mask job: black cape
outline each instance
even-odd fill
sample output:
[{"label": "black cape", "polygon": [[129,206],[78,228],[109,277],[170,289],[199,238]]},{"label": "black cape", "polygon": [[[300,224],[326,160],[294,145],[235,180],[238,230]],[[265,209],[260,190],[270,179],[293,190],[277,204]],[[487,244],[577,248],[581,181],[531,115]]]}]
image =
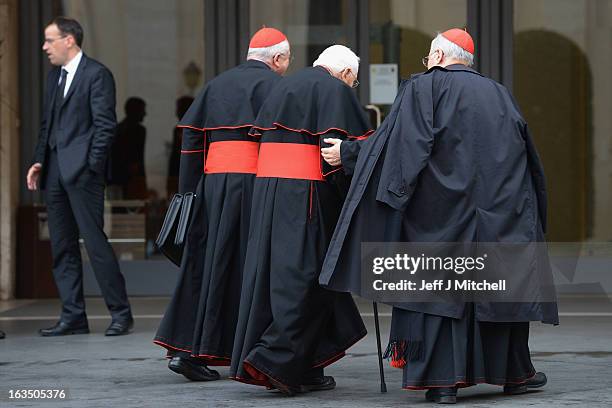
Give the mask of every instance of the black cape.
[{"label": "black cape", "polygon": [[204,87],[183,117],[177,126],[183,129],[181,158],[179,176],[179,192],[194,191],[204,168],[204,163],[206,143],[205,132],[217,130],[249,130],[254,123],[262,104],[274,86],[281,78],[271,70],[265,63],[254,60],[249,60],[242,64],[226,71],[213,79]]},{"label": "black cape", "polygon": [[222,128],[229,128],[250,127],[254,122],[262,105],[271,89],[282,77],[275,73],[264,63],[256,60],[249,60],[222,73],[210,81],[202,90],[180,121],[179,126],[188,126],[203,130],[208,130]]},{"label": "black cape", "polygon": [[[258,177],[255,182],[239,316],[230,371],[230,376],[239,381],[252,384],[270,386],[270,377],[285,385],[297,387],[310,376],[320,375],[322,368],[344,356],[345,350],[364,336],[366,331],[351,294],[328,291],[318,286],[318,278],[327,247],[342,205],[341,169],[323,168],[322,174],[328,174],[323,181],[290,178]],[[334,137],[345,139],[349,136],[363,136],[370,133],[368,121],[352,90],[322,68],[306,68],[280,81],[262,107],[254,128],[261,136],[261,149],[267,143],[288,143],[321,146],[323,137]]]},{"label": "black cape", "polygon": [[166,348],[170,355],[195,359],[208,365],[229,365],[232,350],[242,279],[242,268],[245,258],[254,174],[232,173],[203,174],[207,146],[218,141],[258,141],[247,134],[263,102],[280,78],[263,63],[251,60],[225,72],[208,83],[198,96],[179,124],[183,131],[179,182],[180,192],[196,191],[196,199],[182,263],[180,277],[174,294],[158,329],[154,342]]},{"label": "black cape", "polygon": [[[364,142],[356,164],[355,173],[321,272],[320,283],[328,288],[362,295],[360,255],[362,242],[543,242],[546,225],[546,193],[543,169],[530,134],[514,100],[505,87],[462,65],[453,65],[445,68],[437,67],[403,82],[389,115],[374,135]],[[482,321],[540,321],[557,324],[558,318],[556,302],[530,302],[518,303],[482,302],[475,305],[475,318]],[[408,310],[461,319],[464,314],[465,303],[415,303],[394,305]],[[515,271],[529,280],[532,270]],[[545,276],[547,285],[552,281],[552,276]]]},{"label": "black cape", "polygon": [[280,81],[271,99],[260,113],[254,125],[254,129],[262,130],[283,129],[315,135],[321,135],[329,133],[337,133],[351,139],[366,137],[373,132],[366,115],[352,89],[336,78],[331,76],[323,67],[308,67],[295,74]]}]

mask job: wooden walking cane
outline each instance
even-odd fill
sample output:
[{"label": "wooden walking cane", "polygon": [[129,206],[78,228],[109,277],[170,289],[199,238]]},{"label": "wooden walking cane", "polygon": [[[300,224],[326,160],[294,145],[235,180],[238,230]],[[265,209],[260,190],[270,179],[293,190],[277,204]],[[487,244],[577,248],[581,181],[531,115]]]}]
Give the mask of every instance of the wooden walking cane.
[{"label": "wooden walking cane", "polygon": [[376,302],[373,302],[374,317],[375,321],[375,326],[377,345],[378,357],[380,374],[381,388],[381,393],[386,393],[387,391],[386,385],[384,377],[383,359],[382,354],[380,333],[379,320],[378,310]]}]

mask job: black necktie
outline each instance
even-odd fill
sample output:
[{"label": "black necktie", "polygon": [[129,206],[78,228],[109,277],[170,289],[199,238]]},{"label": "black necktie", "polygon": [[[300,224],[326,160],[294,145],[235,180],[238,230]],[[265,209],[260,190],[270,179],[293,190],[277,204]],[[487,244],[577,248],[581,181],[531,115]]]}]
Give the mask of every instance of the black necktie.
[{"label": "black necktie", "polygon": [[57,143],[57,138],[56,133],[59,127],[59,112],[64,99],[64,93],[66,82],[68,72],[62,67],[61,73],[60,80],[58,84],[58,88],[56,92],[54,104],[53,109],[53,114],[52,125],[48,143],[52,149],[56,147]]},{"label": "black necktie", "polygon": [[63,68],[62,67],[60,81],[58,85],[58,100],[63,100],[66,82],[66,80],[68,72]]}]

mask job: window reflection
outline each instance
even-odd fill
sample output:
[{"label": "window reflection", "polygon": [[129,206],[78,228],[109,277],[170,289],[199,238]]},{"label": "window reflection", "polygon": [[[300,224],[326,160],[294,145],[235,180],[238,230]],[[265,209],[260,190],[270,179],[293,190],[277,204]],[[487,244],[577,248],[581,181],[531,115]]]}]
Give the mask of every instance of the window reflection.
[{"label": "window reflection", "polygon": [[263,26],[274,27],[284,32],[287,36],[291,45],[291,52],[294,59],[290,66],[288,73],[310,65],[325,48],[333,44],[341,44],[351,47],[349,36],[349,7],[356,7],[356,1],[340,0],[250,0],[250,25],[252,34]]},{"label": "window reflection", "polygon": [[422,57],[428,54],[430,44],[436,33],[454,27],[465,27],[467,19],[467,0],[382,0],[369,2],[370,28],[370,63],[376,64],[383,63],[399,63],[399,73],[401,78],[407,78],[412,74],[424,71],[421,61]]},{"label": "window reflection", "polygon": [[562,0],[515,0],[514,71],[514,91],[532,132],[543,162],[548,181],[549,203],[549,241],[609,240],[612,229],[611,184],[612,167],[610,141],[612,130],[612,98],[610,74],[612,66],[607,50],[612,49],[612,40],[609,34],[609,28],[612,22],[612,1]]},{"label": "window reflection", "polygon": [[119,259],[124,261],[155,258],[162,259],[153,244],[165,213],[168,197],[176,192],[176,180],[178,173],[177,145],[180,146],[180,132],[175,129],[177,121],[201,86],[204,57],[204,0],[169,1],[165,0],[147,0],[145,8],[139,0],[63,0],[63,13],[79,20],[85,30],[84,52],[106,65],[115,77],[118,127],[109,158],[107,180],[108,184],[105,229]]}]

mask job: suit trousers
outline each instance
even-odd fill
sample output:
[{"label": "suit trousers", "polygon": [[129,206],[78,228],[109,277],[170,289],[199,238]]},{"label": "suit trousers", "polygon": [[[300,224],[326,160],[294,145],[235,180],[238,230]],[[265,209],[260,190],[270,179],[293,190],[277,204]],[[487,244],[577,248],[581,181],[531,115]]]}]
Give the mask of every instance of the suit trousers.
[{"label": "suit trousers", "polygon": [[49,230],[53,260],[53,274],[62,303],[61,320],[70,324],[87,321],[83,291],[83,281],[82,262],[79,244],[79,236],[83,239],[94,273],[107,307],[114,321],[127,321],[132,317],[124,280],[114,252],[103,229],[104,219],[104,193],[105,185],[104,176],[86,168],[74,184],[67,184],[63,181],[59,168],[56,149],[50,149],[47,164],[45,197],[47,206]]}]

